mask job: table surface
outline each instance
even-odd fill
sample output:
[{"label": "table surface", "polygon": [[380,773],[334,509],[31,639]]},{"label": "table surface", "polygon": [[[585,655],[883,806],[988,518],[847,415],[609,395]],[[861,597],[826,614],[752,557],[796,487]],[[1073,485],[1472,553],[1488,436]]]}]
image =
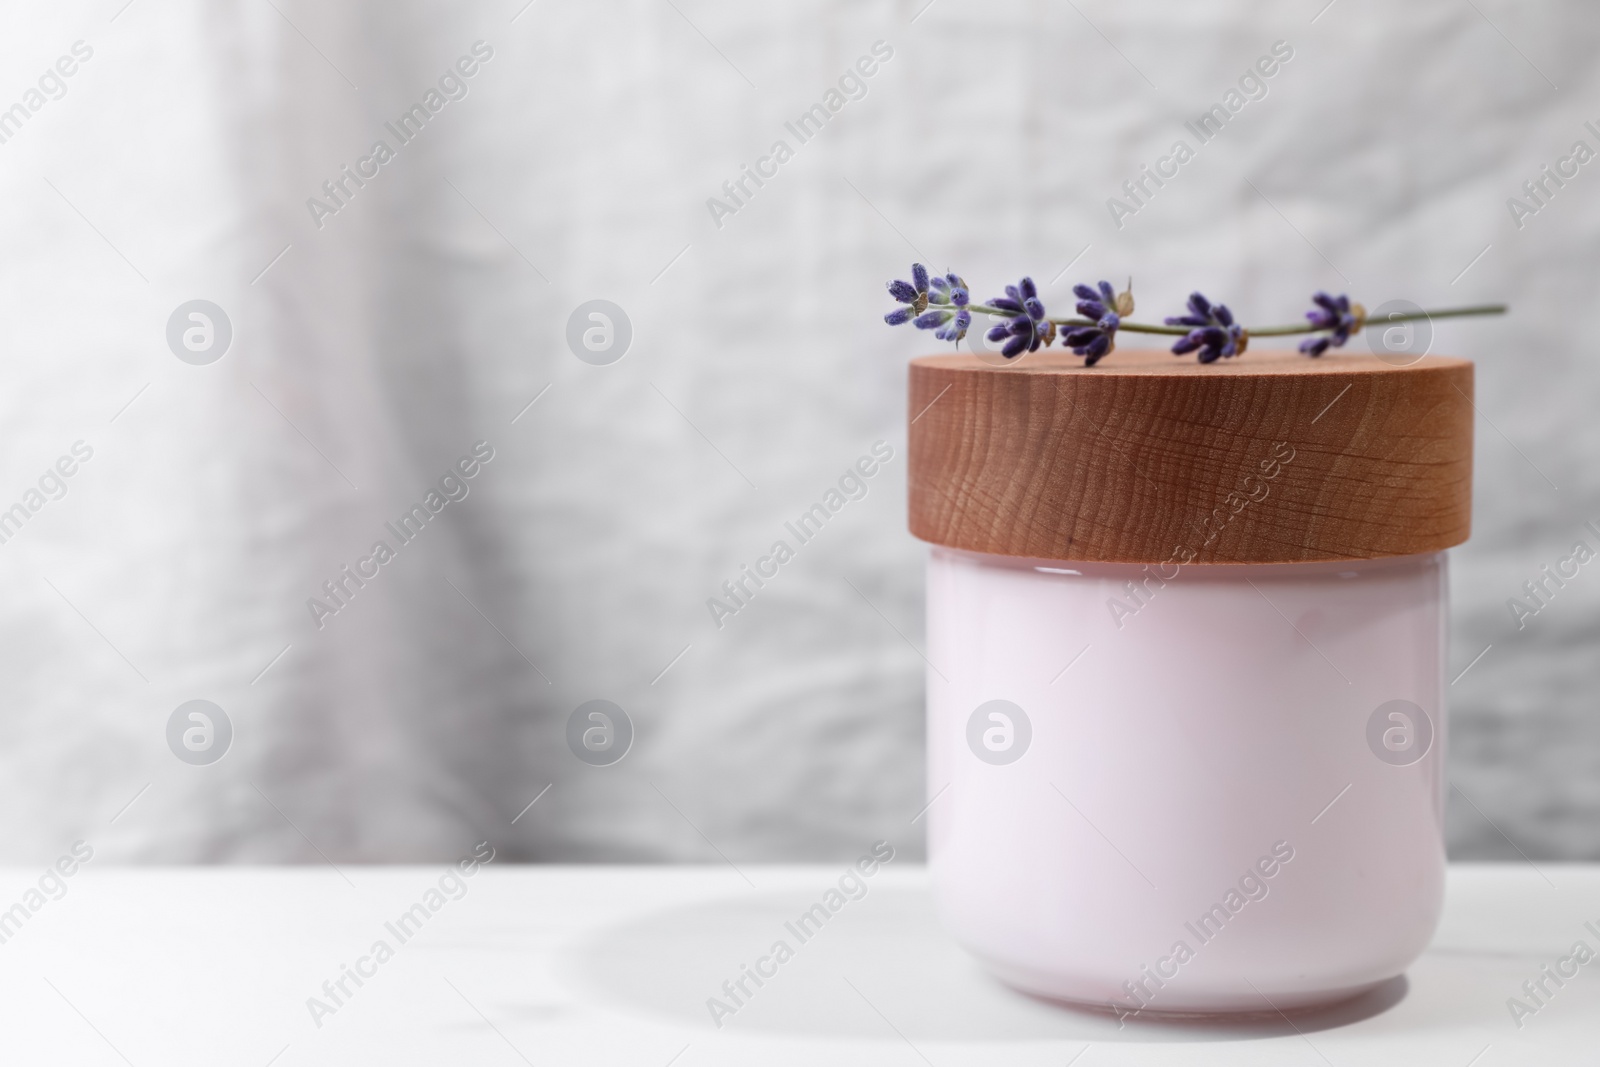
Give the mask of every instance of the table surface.
[{"label": "table surface", "polygon": [[[441,867],[96,869],[92,862],[59,883],[29,869],[0,872],[0,1037],[2,1064],[170,1065],[431,1064],[610,1064],[655,1067],[725,1064],[1076,1064],[1342,1065],[1347,1064],[1593,1064],[1600,1060],[1600,961],[1585,966],[1518,1026],[1506,1002],[1579,941],[1599,950],[1600,865],[1453,866],[1446,911],[1434,943],[1402,980],[1352,1006],[1294,1017],[1206,1023],[1129,1023],[1032,1000],[991,981],[937,926],[924,868],[891,864],[717,1028],[705,1002],[786,933],[783,924],[820,899],[845,866],[583,867],[489,865],[460,880]],[[343,968],[366,972],[358,985]]]}]

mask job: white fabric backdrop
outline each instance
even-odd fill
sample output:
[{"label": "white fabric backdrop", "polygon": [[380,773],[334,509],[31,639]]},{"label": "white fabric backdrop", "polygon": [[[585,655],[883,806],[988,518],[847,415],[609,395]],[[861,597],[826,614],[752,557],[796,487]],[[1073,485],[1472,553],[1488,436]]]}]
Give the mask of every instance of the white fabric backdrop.
[{"label": "white fabric backdrop", "polygon": [[[1504,202],[1598,121],[1600,17],[1586,4],[1302,2],[737,4],[723,0],[497,3],[79,0],[0,8],[0,108],[82,39],[94,55],[0,147],[0,507],[10,506],[78,439],[95,453],[1,549],[0,860],[40,862],[82,837],[109,860],[396,860],[453,855],[486,836],[509,858],[750,860],[844,855],[880,836],[918,853],[921,793],[921,547],[904,532],[903,363],[930,339],[882,327],[883,283],[915,258],[962,270],[983,296],[1028,271],[1061,303],[1075,279],[1134,276],[1143,308],[1173,307],[1196,285],[1258,321],[1296,316],[1314,287],[1434,305],[1508,299],[1512,318],[1439,327],[1434,348],[1480,360],[1476,535],[1455,557],[1455,669],[1492,647],[1453,687],[1451,846],[1457,857],[1600,857],[1600,720],[1595,714],[1600,578],[1587,571],[1519,633],[1504,603],[1600,515],[1591,328],[1600,180],[1587,166],[1519,231]],[[897,452],[869,490],[719,632],[703,602],[881,437]],[[319,632],[304,603],[480,439],[496,456],[427,530]],[[1119,231],[1104,204],[1280,38],[1295,55],[1230,125]],[[455,100],[320,229],[305,206],[480,39],[494,52]],[[719,228],[705,205],[880,39],[893,49],[866,89]],[[595,697],[617,701],[637,723],[634,751],[614,768],[588,768],[565,750],[567,713]],[[227,356],[203,368],[174,359],[163,333],[174,307],[198,297],[221,304],[235,328]],[[166,748],[167,716],[195,697],[226,708],[237,735],[222,762],[192,768]],[[567,314],[596,297],[625,307],[635,338],[621,363],[590,367],[565,347]]]}]

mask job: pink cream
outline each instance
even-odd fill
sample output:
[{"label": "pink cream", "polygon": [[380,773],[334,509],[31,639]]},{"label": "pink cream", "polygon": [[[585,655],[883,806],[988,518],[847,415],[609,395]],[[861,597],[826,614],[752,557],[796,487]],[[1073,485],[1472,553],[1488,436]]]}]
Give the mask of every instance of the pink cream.
[{"label": "pink cream", "polygon": [[1035,994],[1131,1013],[1267,1011],[1309,1006],[1352,996],[1401,973],[1424,950],[1441,911],[1445,863],[1442,829],[1446,564],[1444,553],[1337,563],[1147,567],[999,557],[933,547],[928,569],[928,838],[938,903],[946,927],[1000,979]]}]

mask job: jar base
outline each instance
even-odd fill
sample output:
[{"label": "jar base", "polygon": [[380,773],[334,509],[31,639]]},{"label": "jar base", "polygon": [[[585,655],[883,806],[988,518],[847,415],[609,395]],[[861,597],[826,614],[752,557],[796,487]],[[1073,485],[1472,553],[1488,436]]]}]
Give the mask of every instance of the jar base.
[{"label": "jar base", "polygon": [[1321,989],[1256,991],[1247,984],[1241,989],[1162,989],[1158,1001],[1140,1009],[1136,1000],[1120,989],[1113,994],[1109,987],[1096,996],[1094,980],[1019,968],[979,956],[979,961],[997,981],[1023,994],[1076,1010],[1093,1012],[1121,1019],[1137,1018],[1157,1022],[1172,1022],[1223,1017],[1244,1020],[1254,1017],[1279,1019],[1286,1014],[1312,1012],[1336,1006],[1370,993],[1400,976],[1394,975],[1348,986]]}]

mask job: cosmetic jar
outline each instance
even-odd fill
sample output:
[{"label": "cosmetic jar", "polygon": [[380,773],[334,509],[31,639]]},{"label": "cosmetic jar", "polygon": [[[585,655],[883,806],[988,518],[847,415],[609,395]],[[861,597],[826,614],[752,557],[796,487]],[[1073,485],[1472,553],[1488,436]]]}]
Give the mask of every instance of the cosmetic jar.
[{"label": "cosmetic jar", "polygon": [[1371,356],[1253,352],[1225,364],[1180,363],[1164,352],[1125,352],[1091,369],[1069,355],[1038,354],[1006,367],[962,355],[916,359],[910,373],[909,507],[911,532],[930,544],[927,589],[927,807],[923,815],[938,910],[945,928],[1001,981],[1036,995],[1131,1015],[1292,1011],[1356,996],[1398,976],[1427,946],[1442,908],[1448,549],[1469,535],[1473,365],[1438,356],[1395,365]]}]

